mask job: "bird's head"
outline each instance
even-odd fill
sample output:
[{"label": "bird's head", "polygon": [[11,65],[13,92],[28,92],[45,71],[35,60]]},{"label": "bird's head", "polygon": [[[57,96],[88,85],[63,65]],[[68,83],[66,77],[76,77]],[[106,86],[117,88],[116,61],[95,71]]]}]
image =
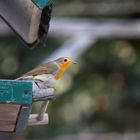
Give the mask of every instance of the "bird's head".
[{"label": "bird's head", "polygon": [[55,60],[55,61],[58,65],[60,69],[56,76],[55,77],[56,80],[58,80],[69,67],[73,64],[75,64],[75,61],[72,59],[68,57],[62,57]]}]

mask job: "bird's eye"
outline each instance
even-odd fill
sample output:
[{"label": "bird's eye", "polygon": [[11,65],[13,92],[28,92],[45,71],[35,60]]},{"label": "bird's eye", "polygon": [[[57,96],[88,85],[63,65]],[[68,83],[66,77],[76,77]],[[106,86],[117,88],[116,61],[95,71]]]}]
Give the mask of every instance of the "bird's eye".
[{"label": "bird's eye", "polygon": [[69,60],[65,59],[64,58],[64,62],[67,62]]}]

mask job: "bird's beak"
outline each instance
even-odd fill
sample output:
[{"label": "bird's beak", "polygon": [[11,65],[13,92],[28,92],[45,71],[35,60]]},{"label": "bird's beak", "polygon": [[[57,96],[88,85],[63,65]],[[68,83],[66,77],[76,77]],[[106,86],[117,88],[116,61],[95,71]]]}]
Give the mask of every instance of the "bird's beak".
[{"label": "bird's beak", "polygon": [[75,61],[72,62],[73,64],[77,64],[77,62]]}]

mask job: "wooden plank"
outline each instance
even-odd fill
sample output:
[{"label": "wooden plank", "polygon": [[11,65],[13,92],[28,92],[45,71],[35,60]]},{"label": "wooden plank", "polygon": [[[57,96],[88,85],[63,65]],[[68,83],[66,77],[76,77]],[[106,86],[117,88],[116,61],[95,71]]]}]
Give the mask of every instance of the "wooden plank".
[{"label": "wooden plank", "polygon": [[0,111],[9,111],[10,110],[14,111],[19,110],[20,106],[21,105],[9,104],[0,104]]},{"label": "wooden plank", "polygon": [[16,123],[16,121],[0,121],[0,126],[5,125],[15,125]]},{"label": "wooden plank", "polygon": [[0,121],[16,121],[17,119],[17,114],[7,113],[9,114],[0,114]]},{"label": "wooden plank", "polygon": [[35,42],[38,38],[38,30],[40,22],[40,18],[41,16],[42,10],[41,10],[37,7],[34,4],[31,0],[0,0],[0,13],[3,17],[8,23],[18,34],[19,35],[24,39],[26,43],[31,44]]},{"label": "wooden plank", "polygon": [[15,125],[0,125],[0,131],[4,131],[13,132],[15,128]]},{"label": "wooden plank", "polygon": [[49,100],[45,101],[43,101],[43,102],[40,109],[37,119],[37,120],[41,121],[43,118],[49,104]]},{"label": "wooden plank", "polygon": [[0,104],[0,121],[9,121],[13,122],[17,120],[17,116],[19,112],[20,108],[20,105],[14,105],[4,104]]},{"label": "wooden plank", "polygon": [[29,126],[34,125],[43,125],[48,124],[49,118],[48,120],[48,115],[49,114],[45,113],[42,119],[43,120],[39,120],[37,119],[38,115],[39,114],[34,114],[30,115],[28,122],[28,124]]},{"label": "wooden plank", "polygon": [[14,131],[17,118],[18,114],[20,110],[20,105],[15,105],[11,104],[13,105],[7,104],[0,104],[0,131],[1,131],[13,132]]}]

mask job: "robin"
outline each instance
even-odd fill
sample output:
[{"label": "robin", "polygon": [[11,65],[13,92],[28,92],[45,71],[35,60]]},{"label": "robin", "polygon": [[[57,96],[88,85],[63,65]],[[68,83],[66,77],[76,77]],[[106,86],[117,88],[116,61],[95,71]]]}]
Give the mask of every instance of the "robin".
[{"label": "robin", "polygon": [[51,61],[45,64],[43,64],[36,68],[26,73],[22,76],[16,79],[19,80],[33,80],[39,88],[42,88],[42,85],[48,85],[54,81],[57,80],[62,77],[63,73],[72,65],[70,64],[74,64],[75,63],[74,60],[68,57],[63,57],[59,58],[53,61]]}]

